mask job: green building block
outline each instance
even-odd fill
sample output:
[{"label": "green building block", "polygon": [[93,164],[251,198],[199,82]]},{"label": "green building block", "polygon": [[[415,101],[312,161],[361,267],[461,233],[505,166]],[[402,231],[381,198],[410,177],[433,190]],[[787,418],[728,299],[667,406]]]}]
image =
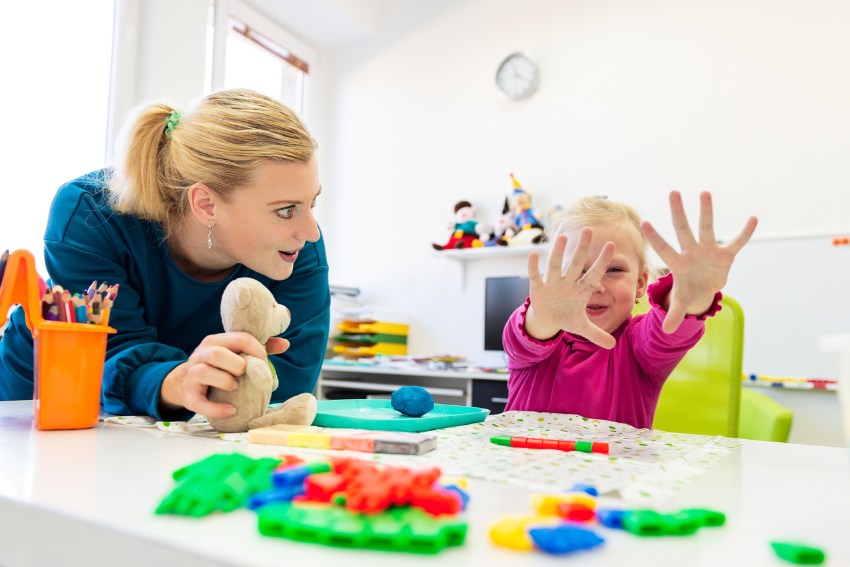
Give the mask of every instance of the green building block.
[{"label": "green building block", "polygon": [[783,559],[794,564],[813,565],[822,564],[825,560],[825,553],[820,549],[802,544],[784,541],[772,541],[771,545],[778,556]]},{"label": "green building block", "polygon": [[280,459],[268,458],[253,459],[244,455],[235,454],[216,454],[176,470],[171,476],[179,483],[160,503],[156,510],[156,514],[172,514],[201,517],[216,511],[229,512],[245,505],[252,494],[271,488],[270,472],[280,463]]},{"label": "green building block", "polygon": [[668,523],[665,517],[661,514],[652,510],[634,510],[626,512],[623,516],[623,528],[628,531],[636,535],[643,536],[659,536],[668,534]]},{"label": "green building block", "polygon": [[665,532],[670,535],[691,535],[697,532],[700,528],[704,526],[703,517],[700,515],[687,512],[680,512],[676,513],[662,515],[662,520]]},{"label": "green building block", "polygon": [[718,527],[724,525],[727,517],[721,512],[709,509],[699,508],[692,508],[690,509],[684,509],[679,512],[681,514],[688,514],[700,518],[702,525],[708,527]]},{"label": "green building block", "polygon": [[436,553],[449,546],[459,546],[464,542],[467,529],[466,522],[452,519],[437,519],[416,508],[404,507],[395,508],[379,514],[362,514],[350,512],[343,507],[287,504],[271,504],[258,509],[259,531],[264,535],[339,547],[361,548],[402,551],[421,553]]}]

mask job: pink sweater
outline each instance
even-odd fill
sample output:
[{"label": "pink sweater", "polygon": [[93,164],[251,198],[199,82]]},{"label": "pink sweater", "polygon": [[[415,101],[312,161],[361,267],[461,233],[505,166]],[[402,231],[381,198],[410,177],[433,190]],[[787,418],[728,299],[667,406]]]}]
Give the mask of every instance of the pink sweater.
[{"label": "pink sweater", "polygon": [[580,336],[562,332],[550,340],[541,341],[526,335],[524,325],[529,299],[515,311],[506,325],[503,335],[503,344],[508,357],[509,373],[507,410],[518,410],[577,414],[585,417],[626,423],[639,428],[651,428],[661,389],[666,379],[691,347],[703,336],[706,318],[720,310],[720,291],[716,294],[714,302],[707,314],[699,317],[687,316],[675,333],[667,335],[660,329],[666,312],[658,305],[672,288],[672,276],[668,275],[648,287],[651,308],[648,313],[632,317],[613,333],[617,345],[610,350],[599,347]]}]

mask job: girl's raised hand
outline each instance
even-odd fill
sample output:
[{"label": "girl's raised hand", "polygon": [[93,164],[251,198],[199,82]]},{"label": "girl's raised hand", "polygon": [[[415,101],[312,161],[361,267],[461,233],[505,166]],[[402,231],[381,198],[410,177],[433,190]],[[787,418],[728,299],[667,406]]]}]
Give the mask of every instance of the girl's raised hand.
[{"label": "girl's raised hand", "polygon": [[674,191],[670,193],[670,204],[673,223],[681,251],[677,252],[652,226],[647,220],[642,223],[642,230],[649,243],[669,268],[673,276],[673,287],[670,293],[668,310],[662,328],[665,333],[672,333],[677,329],[686,315],[701,315],[711,307],[715,293],[723,288],[726,283],[729,271],[736,255],[750,239],[757,225],[757,218],[749,217],[741,233],[723,247],[717,244],[714,231],[711,193],[707,192],[700,193],[699,240],[695,238],[687,220],[680,192]]},{"label": "girl's raised hand", "polygon": [[560,234],[556,239],[549,257],[547,276],[544,280],[539,269],[539,256],[535,251],[529,255],[528,270],[530,285],[530,305],[526,318],[526,332],[531,336],[540,340],[545,340],[552,337],[562,330],[579,335],[604,348],[612,349],[616,341],[613,337],[590,321],[586,312],[588,301],[604,275],[614,251],[613,243],[606,242],[590,269],[583,272],[592,236],[591,228],[583,228],[574,254],[564,270],[563,263],[567,240],[566,235]]}]

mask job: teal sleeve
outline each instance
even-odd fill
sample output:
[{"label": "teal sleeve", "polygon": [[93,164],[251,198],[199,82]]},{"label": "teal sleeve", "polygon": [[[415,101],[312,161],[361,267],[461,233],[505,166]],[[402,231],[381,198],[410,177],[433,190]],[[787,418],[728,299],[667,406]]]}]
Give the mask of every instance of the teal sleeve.
[{"label": "teal sleeve", "polygon": [[25,322],[24,310],[18,307],[9,315],[9,323],[0,342],[0,401],[32,399],[34,391],[34,379],[33,338]]}]

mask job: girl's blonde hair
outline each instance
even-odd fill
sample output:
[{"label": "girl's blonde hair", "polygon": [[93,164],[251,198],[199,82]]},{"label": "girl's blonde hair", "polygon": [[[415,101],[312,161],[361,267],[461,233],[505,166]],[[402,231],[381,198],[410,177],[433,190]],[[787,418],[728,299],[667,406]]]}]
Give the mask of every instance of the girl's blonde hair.
[{"label": "girl's blonde hair", "polygon": [[166,136],[166,121],[175,109],[166,104],[151,104],[142,108],[122,136],[123,146],[108,184],[112,206],[117,211],[159,223],[163,227],[166,237],[170,234],[172,222],[181,218],[188,208],[187,188],[196,183],[203,183],[224,200],[228,200],[236,190],[251,183],[259,165],[269,162],[307,163],[315,153],[316,143],[293,111],[279,101],[247,89],[231,89],[210,94],[200,101],[193,110],[184,114]]},{"label": "girl's blonde hair", "polygon": [[547,240],[554,241],[558,234],[568,230],[577,230],[586,226],[590,227],[605,224],[613,224],[625,227],[632,233],[635,251],[639,259],[641,268],[648,267],[647,252],[647,242],[640,227],[642,219],[634,208],[626,204],[599,197],[584,197],[561,210],[554,212],[549,218],[547,225]]}]

